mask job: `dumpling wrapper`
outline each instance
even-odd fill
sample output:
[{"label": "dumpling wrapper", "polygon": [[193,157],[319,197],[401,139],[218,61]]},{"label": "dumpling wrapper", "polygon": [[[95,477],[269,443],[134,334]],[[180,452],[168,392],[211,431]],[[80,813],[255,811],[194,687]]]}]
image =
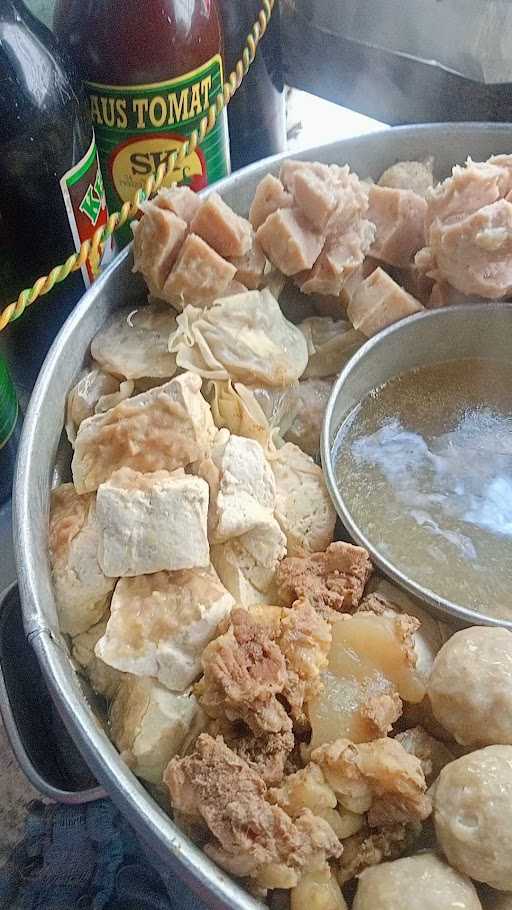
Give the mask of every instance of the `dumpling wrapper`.
[{"label": "dumpling wrapper", "polygon": [[52,492],[49,525],[49,548],[56,604],[61,632],[74,636],[87,631],[101,619],[106,610],[108,597],[115,587],[116,579],[105,576],[100,567],[97,556],[100,533],[95,510],[95,495],[79,496],[71,483],[60,485]]},{"label": "dumpling wrapper", "polygon": [[265,448],[269,446],[271,438],[284,433],[292,424],[297,412],[299,403],[299,383],[295,382],[283,389],[278,389],[260,386],[247,386],[242,383],[233,383],[229,380],[213,380],[207,383],[206,393],[211,405],[213,418],[217,427],[226,428],[233,434],[256,440]]},{"label": "dumpling wrapper", "polygon": [[322,470],[312,458],[295,445],[289,443],[267,456],[272,469],[276,484],[276,499],[275,516],[287,540],[287,556],[300,556],[306,553],[322,552],[333,542],[336,514],[326,487]]},{"label": "dumpling wrapper", "polygon": [[283,317],[278,303],[267,288],[260,291],[251,291],[218,300],[207,311],[188,306],[177,318],[178,327],[169,339],[169,350],[175,354],[178,366],[208,379],[238,381],[249,384],[282,387],[288,386],[302,375],[307,365],[308,353],[306,341],[300,330]]},{"label": "dumpling wrapper", "polygon": [[91,344],[91,356],[108,372],[127,379],[153,378],[170,379],[176,373],[176,358],[168,350],[169,335],[176,329],[176,312],[167,305],[150,304],[136,309],[127,307],[115,312],[94,338]]},{"label": "dumpling wrapper", "polygon": [[134,388],[134,383],[130,381],[121,382],[115,377],[98,368],[94,368],[83,375],[69,393],[67,402],[65,430],[69,441],[73,446],[76,439],[78,428],[83,421],[96,413],[103,413],[133,394]]},{"label": "dumpling wrapper", "polygon": [[320,438],[326,406],[334,383],[332,379],[311,378],[300,382],[298,391],[299,405],[290,428],[286,432],[285,439],[295,444],[305,452],[313,457],[318,453],[320,445]]},{"label": "dumpling wrapper", "polygon": [[311,317],[303,321],[298,327],[303,333],[308,345],[309,359],[302,378],[320,378],[338,374],[355,351],[366,341],[366,337],[354,329],[350,323],[344,320],[336,321],[329,317]]},{"label": "dumpling wrapper", "polygon": [[123,402],[103,415],[92,416],[81,424],[76,440],[72,468],[74,483],[79,493],[94,491],[117,470],[124,466],[143,473],[165,470],[172,471],[206,457],[214,438],[216,430],[209,406],[201,394],[201,381],[197,375],[185,373],[165,384],[151,389]]},{"label": "dumpling wrapper", "polygon": [[112,598],[111,613],[105,632],[95,647],[96,657],[111,667],[140,676],[151,676],[171,690],[184,692],[201,673],[201,656],[205,647],[215,635],[218,624],[232,609],[235,601],[221,582],[213,567],[171,572],[160,572],[152,575],[120,580]]}]

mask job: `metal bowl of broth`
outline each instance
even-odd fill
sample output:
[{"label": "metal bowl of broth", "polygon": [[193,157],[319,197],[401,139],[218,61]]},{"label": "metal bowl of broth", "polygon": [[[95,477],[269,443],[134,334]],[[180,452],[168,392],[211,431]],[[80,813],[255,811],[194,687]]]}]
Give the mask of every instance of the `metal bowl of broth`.
[{"label": "metal bowl of broth", "polygon": [[326,481],[339,516],[351,537],[370,552],[373,561],[385,574],[436,611],[460,624],[512,625],[512,303],[477,303],[423,312],[393,325],[366,342],[347,364],[334,385],[324,419],[321,452]]}]

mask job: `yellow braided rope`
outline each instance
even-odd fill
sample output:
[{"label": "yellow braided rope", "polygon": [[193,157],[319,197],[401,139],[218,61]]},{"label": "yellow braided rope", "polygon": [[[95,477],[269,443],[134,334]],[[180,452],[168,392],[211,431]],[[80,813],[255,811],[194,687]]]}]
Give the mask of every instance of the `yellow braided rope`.
[{"label": "yellow braided rope", "polygon": [[255,57],[257,47],[268,26],[276,0],[261,0],[261,7],[258,17],[246,39],[242,54],[223,86],[223,92],[209,108],[200,123],[180,149],[171,154],[167,162],[161,164],[155,173],[149,176],[143,188],[137,191],[131,202],[125,202],[120,211],[110,215],[107,224],[97,229],[91,241],[87,240],[82,243],[80,251],[70,255],[66,262],[53,268],[48,276],[41,276],[31,288],[22,290],[16,301],[6,306],[0,314],[0,332],[10,323],[22,315],[26,308],[32,304],[40,297],[50,292],[56,284],[65,280],[71,272],[80,270],[89,260],[95,268],[101,260],[102,248],[106,241],[129,220],[137,215],[141,203],[155,194],[160,188],[166,176],[202,143],[207,134],[213,129],[218,118],[236,92]]}]

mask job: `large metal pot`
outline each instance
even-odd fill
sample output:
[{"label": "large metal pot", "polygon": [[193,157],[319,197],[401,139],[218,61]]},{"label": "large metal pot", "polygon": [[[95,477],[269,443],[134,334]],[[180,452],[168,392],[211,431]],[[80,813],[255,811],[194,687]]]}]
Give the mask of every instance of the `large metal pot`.
[{"label": "large metal pot", "polygon": [[[173,867],[207,902],[209,907],[248,910],[261,906],[211,862],[173,824],[122,761],[92,709],[71,662],[66,642],[59,631],[49,567],[47,526],[51,485],[65,478],[70,452],[62,438],[67,393],[87,358],[92,337],[115,308],[142,300],[144,291],[140,278],[132,274],[132,252],[126,249],[85,296],[64,325],[46,359],[28,409],[20,447],[14,494],[15,547],[26,634],[34,649],[51,692],[69,730],[95,776],[167,867]],[[420,159],[434,154],[437,174],[448,174],[453,163],[464,161],[468,155],[477,160],[512,149],[512,125],[439,125],[391,130],[326,146],[296,156],[326,162],[349,163],[359,174],[377,177],[385,168],[399,159]],[[215,187],[240,214],[246,212],[256,185],[265,172],[277,172],[281,160],[276,157],[249,167]]]}]

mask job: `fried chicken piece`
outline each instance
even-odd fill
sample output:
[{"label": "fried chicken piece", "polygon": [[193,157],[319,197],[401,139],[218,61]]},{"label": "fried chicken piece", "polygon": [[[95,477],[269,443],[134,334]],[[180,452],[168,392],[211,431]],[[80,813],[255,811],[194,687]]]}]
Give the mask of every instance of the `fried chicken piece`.
[{"label": "fried chicken piece", "polygon": [[443,767],[455,759],[456,755],[449,750],[445,744],[436,739],[420,726],[416,726],[397,735],[396,739],[408,753],[415,756],[420,762],[428,786],[437,778]]},{"label": "fried chicken piece", "polygon": [[261,776],[267,786],[274,786],[280,783],[284,777],[289,757],[294,749],[295,743],[293,732],[288,730],[280,733],[268,733],[257,736],[241,724],[234,725],[224,721],[212,721],[209,726],[207,732],[213,736],[220,734],[228,746],[254,770]]},{"label": "fried chicken piece", "polygon": [[361,601],[364,589],[372,571],[372,567],[367,550],[342,541],[333,542],[324,552],[305,557],[291,557],[283,559],[276,574],[277,589],[281,602],[288,607],[298,598],[306,598],[316,610],[322,612],[330,609],[340,612],[352,612]]},{"label": "fried chicken piece", "polygon": [[269,790],[268,797],[271,802],[278,805],[293,818],[301,814],[304,808],[308,808],[320,815],[327,809],[334,809],[337,804],[337,798],[332,788],[328,784],[320,767],[313,762],[309,762],[306,767],[286,777],[279,788],[273,788]]},{"label": "fried chicken piece", "polygon": [[401,699],[397,692],[390,692],[388,693],[370,693],[361,707],[361,714],[364,719],[369,722],[375,732],[376,736],[380,736],[385,735],[391,731],[394,723],[399,719],[402,713],[403,704]]},{"label": "fried chicken piece", "polygon": [[383,738],[372,742],[356,745],[345,739],[340,739],[329,745],[322,746],[312,752],[312,760],[319,764],[342,805],[354,812],[368,812],[368,823],[370,827],[389,827],[423,820],[431,814],[431,802],[426,793],[426,782],[420,761],[414,756],[409,754],[399,742],[390,738]]},{"label": "fried chicken piece", "polygon": [[261,887],[272,887],[265,878],[271,871],[274,881],[281,871],[280,881],[286,881],[286,888],[298,883],[300,870],[313,861],[321,863],[332,857],[341,856],[342,847],[328,823],[306,809],[294,821],[280,807],[269,804],[264,780],[226,745],[221,737],[214,738],[202,733],[196,743],[195,752],[185,758],[172,760],[164,773],[164,781],[168,787],[174,808],[185,815],[203,818],[215,840],[206,845],[205,852],[227,871],[238,876],[256,878]]},{"label": "fried chicken piece", "polygon": [[255,734],[284,732],[291,730],[291,721],[276,695],[282,692],[287,682],[287,671],[285,657],[273,638],[272,629],[251,619],[250,612],[237,608],[231,615],[227,630],[207,646],[202,657],[204,675],[199,692],[201,705],[209,716],[215,718],[225,718],[230,721],[243,720]]},{"label": "fried chicken piece", "polygon": [[341,886],[355,877],[366,868],[380,863],[385,860],[393,860],[399,858],[411,848],[421,829],[417,826],[397,825],[377,831],[371,831],[367,828],[344,840],[342,857],[335,864],[337,880]]},{"label": "fried chicken piece", "polygon": [[293,720],[300,725],[308,724],[303,711],[304,704],[320,692],[321,687],[320,672],[327,666],[332,637],[331,626],[304,598],[296,602],[293,609],[286,611],[281,623],[281,632],[278,642],[280,648],[285,657],[287,668],[287,681],[283,690],[283,695],[287,699]]}]

